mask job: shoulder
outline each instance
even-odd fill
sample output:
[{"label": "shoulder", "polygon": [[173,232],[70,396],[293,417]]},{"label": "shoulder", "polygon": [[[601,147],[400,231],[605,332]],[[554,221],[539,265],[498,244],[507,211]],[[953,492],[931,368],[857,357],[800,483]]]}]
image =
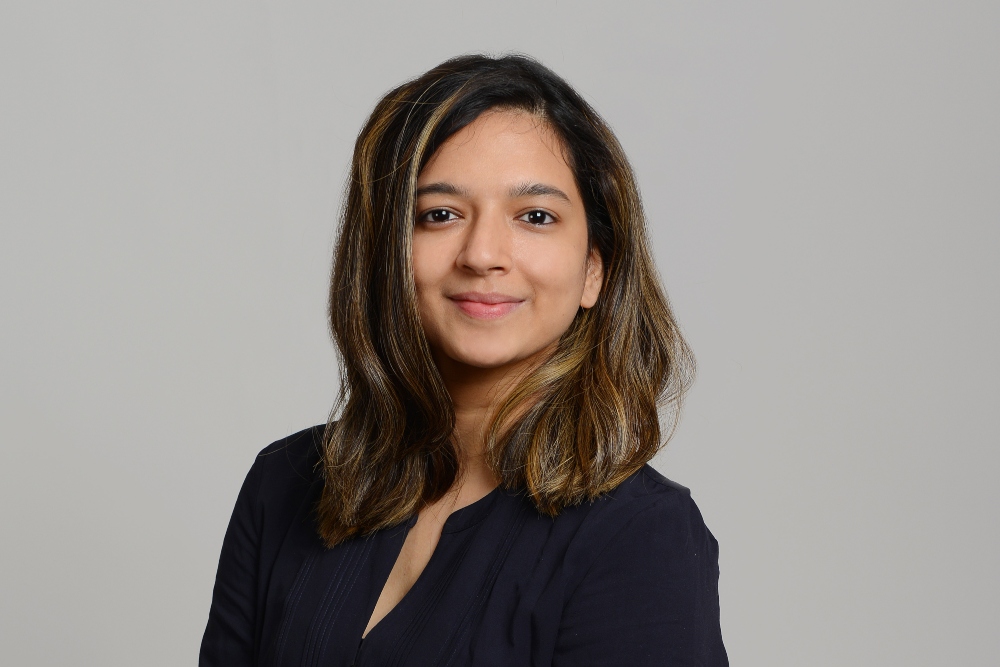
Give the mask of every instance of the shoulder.
[{"label": "shoulder", "polygon": [[553,664],[582,665],[628,664],[633,665],[672,664],[728,665],[719,622],[718,579],[718,544],[706,527],[688,489],[669,480],[647,465],[590,508],[591,513],[582,525],[591,524],[587,532],[581,531],[574,555],[575,560],[564,581],[564,604]]},{"label": "shoulder", "polygon": [[643,469],[624,484],[623,497],[633,497],[633,507],[615,534],[614,541],[619,545],[630,545],[659,557],[670,556],[679,559],[713,555],[717,549],[717,542],[705,523],[701,513],[688,488],[668,479],[647,464]]},{"label": "shoulder", "polygon": [[643,527],[652,527],[651,537],[668,533],[691,535],[695,533],[704,532],[710,535],[689,488],[667,478],[647,464],[616,489],[612,501],[628,507],[623,513],[628,519],[619,529],[619,534],[633,532]]},{"label": "shoulder", "polygon": [[567,555],[567,585],[571,589],[596,567],[627,567],[634,571],[647,568],[661,570],[671,568],[671,562],[685,561],[693,557],[710,556],[717,550],[717,543],[706,525],[689,489],[667,478],[647,464],[606,495],[574,509],[584,514]]},{"label": "shoulder", "polygon": [[646,464],[611,491],[586,505],[583,509],[587,515],[584,523],[590,525],[590,530],[606,534],[620,532],[641,516],[653,515],[673,523],[689,520],[692,512],[697,510],[689,488],[665,477],[651,466]]},{"label": "shoulder", "polygon": [[295,512],[321,478],[317,466],[321,456],[324,425],[316,425],[273,442],[258,453],[250,470],[244,487],[248,495],[247,502],[252,505],[257,513],[274,516]]},{"label": "shoulder", "polygon": [[614,497],[625,498],[645,498],[656,497],[657,499],[690,497],[690,489],[674,481],[667,478],[650,465],[646,464],[639,470],[624,481],[609,494]]},{"label": "shoulder", "polygon": [[320,458],[323,444],[322,442],[325,426],[321,424],[304,429],[272,443],[258,453],[254,465],[264,476],[293,476],[312,479],[315,473],[314,469]]}]

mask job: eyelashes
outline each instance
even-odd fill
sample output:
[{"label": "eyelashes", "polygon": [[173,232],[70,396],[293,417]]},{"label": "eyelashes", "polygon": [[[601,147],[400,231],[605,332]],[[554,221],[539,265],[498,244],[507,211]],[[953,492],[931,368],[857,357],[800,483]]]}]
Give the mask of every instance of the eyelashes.
[{"label": "eyelashes", "polygon": [[[418,215],[416,221],[420,223],[435,225],[446,224],[462,217],[450,209],[444,208],[432,208]],[[557,221],[556,217],[549,212],[542,209],[532,209],[514,218],[536,227],[547,226]]]},{"label": "eyelashes", "polygon": [[432,209],[418,216],[418,221],[421,222],[437,223],[439,224],[449,222],[454,219],[457,219],[458,216],[448,209],[440,208],[436,209]]},{"label": "eyelashes", "polygon": [[541,226],[551,224],[555,221],[555,217],[546,211],[539,209],[534,209],[527,212],[517,218],[518,219],[536,226]]}]

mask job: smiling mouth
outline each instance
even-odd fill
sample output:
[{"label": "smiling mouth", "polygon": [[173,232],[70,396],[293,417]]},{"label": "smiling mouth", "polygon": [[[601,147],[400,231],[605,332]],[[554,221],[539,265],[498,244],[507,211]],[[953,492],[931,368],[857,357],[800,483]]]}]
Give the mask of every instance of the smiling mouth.
[{"label": "smiling mouth", "polygon": [[464,313],[476,319],[491,320],[502,318],[517,308],[525,300],[505,294],[493,293],[465,292],[467,293],[456,294],[449,297]]}]

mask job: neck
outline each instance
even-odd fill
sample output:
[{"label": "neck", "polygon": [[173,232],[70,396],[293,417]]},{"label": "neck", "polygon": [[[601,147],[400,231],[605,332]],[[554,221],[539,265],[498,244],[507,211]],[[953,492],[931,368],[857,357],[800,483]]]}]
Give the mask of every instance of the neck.
[{"label": "neck", "polygon": [[459,363],[449,359],[438,359],[438,365],[452,400],[455,417],[454,438],[460,460],[461,473],[456,485],[489,491],[500,482],[485,463],[485,443],[486,429],[493,412],[518,380],[537,363],[534,358],[495,368],[481,368]]}]

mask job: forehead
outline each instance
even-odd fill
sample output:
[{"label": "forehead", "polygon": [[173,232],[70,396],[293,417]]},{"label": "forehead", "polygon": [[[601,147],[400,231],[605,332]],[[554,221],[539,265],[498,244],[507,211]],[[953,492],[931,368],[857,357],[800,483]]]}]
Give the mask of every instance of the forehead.
[{"label": "forehead", "polygon": [[562,181],[575,180],[568,163],[565,147],[561,139],[545,119],[537,115],[518,110],[491,110],[483,113],[474,121],[451,136],[438,148],[421,171],[418,181],[435,180],[440,177],[469,179],[487,177],[499,178],[516,176],[518,172],[523,172],[522,177],[558,179]]}]

